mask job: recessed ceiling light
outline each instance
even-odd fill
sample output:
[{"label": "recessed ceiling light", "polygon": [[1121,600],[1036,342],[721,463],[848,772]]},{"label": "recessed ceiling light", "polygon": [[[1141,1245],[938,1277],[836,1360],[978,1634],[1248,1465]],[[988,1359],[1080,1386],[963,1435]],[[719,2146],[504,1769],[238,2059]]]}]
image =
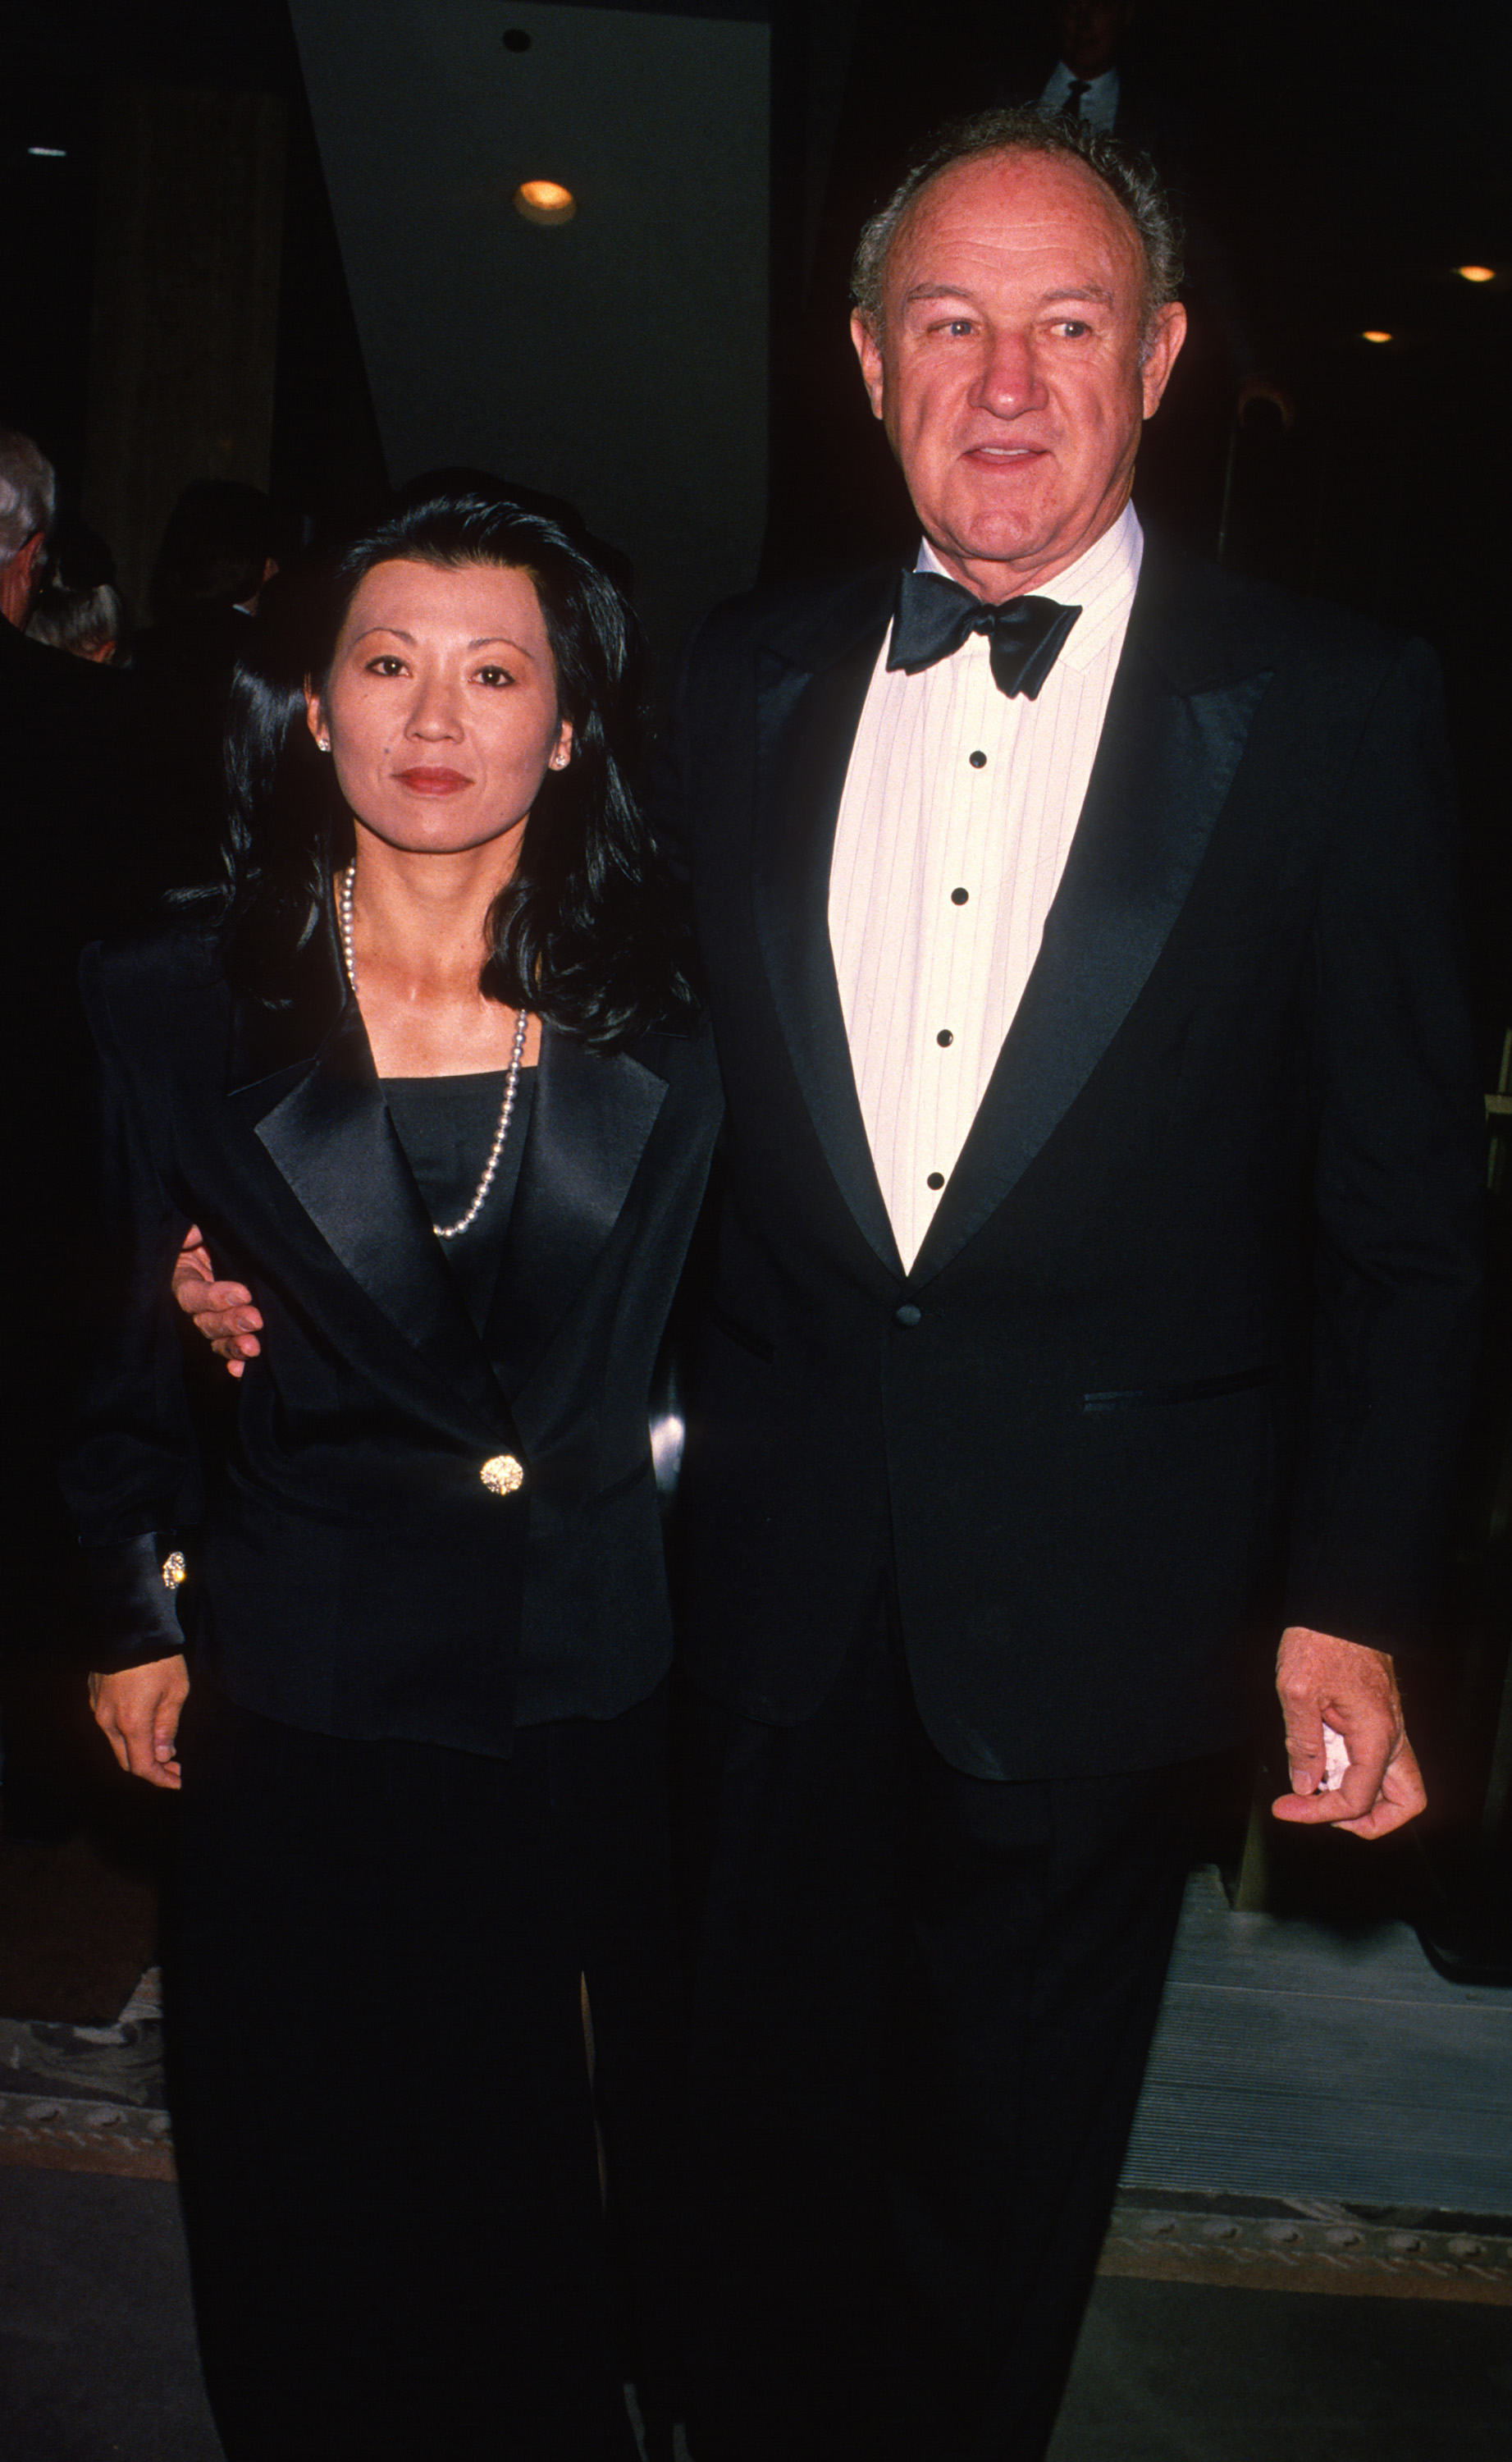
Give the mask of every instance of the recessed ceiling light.
[{"label": "recessed ceiling light", "polygon": [[41,145],[31,145],[26,149],[29,156],[35,158],[58,160],[67,159],[67,152],[64,148]]},{"label": "recessed ceiling light", "polygon": [[556,225],[571,220],[576,213],[576,199],[567,187],[550,180],[531,180],[521,184],[514,196],[515,209],[526,220],[539,225]]},{"label": "recessed ceiling light", "polygon": [[1464,265],[1457,269],[1460,277],[1470,283],[1480,284],[1496,279],[1495,269],[1481,265]]},{"label": "recessed ceiling light", "polygon": [[1389,332],[1381,330],[1366,330],[1361,336],[1365,341],[1374,344],[1388,344],[1394,337]]}]

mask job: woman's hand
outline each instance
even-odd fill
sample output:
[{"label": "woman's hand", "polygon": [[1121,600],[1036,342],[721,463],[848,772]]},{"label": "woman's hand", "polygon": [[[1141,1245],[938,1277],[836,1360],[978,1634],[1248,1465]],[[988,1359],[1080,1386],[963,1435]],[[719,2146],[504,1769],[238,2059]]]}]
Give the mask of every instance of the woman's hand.
[{"label": "woman's hand", "polygon": [[212,1262],[198,1224],[188,1230],[172,1274],[174,1298],[216,1353],[226,1362],[229,1375],[240,1378],[246,1360],[259,1355],[261,1346],[256,1337],[264,1323],[245,1285],[214,1280]]},{"label": "woman's hand", "polygon": [[181,1771],[175,1749],[180,1716],[189,1689],[186,1662],[180,1654],[110,1674],[92,1674],[89,1680],[90,1706],[121,1768],[157,1786],[176,1790],[181,1786]]}]

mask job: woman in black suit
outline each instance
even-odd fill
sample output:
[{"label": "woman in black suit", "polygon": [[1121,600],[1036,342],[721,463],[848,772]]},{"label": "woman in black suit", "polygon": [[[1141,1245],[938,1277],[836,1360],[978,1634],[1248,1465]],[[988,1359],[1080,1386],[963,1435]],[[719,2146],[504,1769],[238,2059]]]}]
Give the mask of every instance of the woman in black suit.
[{"label": "woman in black suit", "polygon": [[[241,678],[231,733],[233,884],[218,914],[85,959],[84,998],[101,1061],[106,1122],[105,1245],[119,1286],[66,1477],[100,1606],[96,1713],[124,1766],[183,1794],[168,1955],[170,2083],[207,2384],[230,2462],[494,2454],[578,2462],[634,2453],[620,2381],[633,2371],[654,2425],[670,2429],[667,2218],[676,1987],[668,1919],[663,1711],[670,1634],[647,1394],[718,1126],[716,1072],[679,963],[677,927],[622,769],[637,695],[632,618],[583,545],[545,514],[475,492],[412,501],[345,553],[312,657]],[[266,1334],[223,1426],[188,1389],[166,1284],[191,1224],[253,1297]]]}]

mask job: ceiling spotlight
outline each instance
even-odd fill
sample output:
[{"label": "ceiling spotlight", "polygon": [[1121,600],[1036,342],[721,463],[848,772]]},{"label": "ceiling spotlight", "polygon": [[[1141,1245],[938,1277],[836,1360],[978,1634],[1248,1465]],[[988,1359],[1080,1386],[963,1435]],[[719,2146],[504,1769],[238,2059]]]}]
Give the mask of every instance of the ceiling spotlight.
[{"label": "ceiling spotlight", "polygon": [[518,214],[533,224],[550,226],[567,222],[575,216],[577,201],[567,187],[550,180],[532,180],[522,184],[515,193],[513,202]]},{"label": "ceiling spotlight", "polygon": [[1361,338],[1373,344],[1386,344],[1392,340],[1393,336],[1389,332],[1381,330],[1367,330],[1362,333]]},{"label": "ceiling spotlight", "polygon": [[1481,265],[1464,265],[1456,269],[1461,278],[1473,284],[1480,284],[1492,281],[1496,278],[1495,269]]}]

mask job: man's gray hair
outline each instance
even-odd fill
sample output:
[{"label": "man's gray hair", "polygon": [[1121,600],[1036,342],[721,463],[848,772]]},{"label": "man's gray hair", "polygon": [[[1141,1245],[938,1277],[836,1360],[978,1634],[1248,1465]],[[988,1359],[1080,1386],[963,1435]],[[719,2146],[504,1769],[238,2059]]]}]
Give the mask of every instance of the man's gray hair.
[{"label": "man's gray hair", "polygon": [[31,439],[18,431],[0,428],[0,565],[7,564],[34,534],[51,532],[55,511],[55,475],[53,465]]},{"label": "man's gray hair", "polygon": [[1158,310],[1177,298],[1182,275],[1181,228],[1178,218],[1147,156],[1089,126],[1030,107],[1004,107],[974,115],[947,127],[863,228],[852,269],[851,299],[862,321],[875,333],[881,330],[887,259],[901,224],[921,192],[938,176],[958,164],[1005,153],[1028,153],[1081,163],[1108,190],[1132,226],[1143,262],[1142,326],[1147,345]]},{"label": "man's gray hair", "polygon": [[96,653],[107,641],[121,645],[125,633],[124,605],[117,590],[106,582],[85,589],[45,588],[25,627],[27,636],[51,647],[81,657]]}]

